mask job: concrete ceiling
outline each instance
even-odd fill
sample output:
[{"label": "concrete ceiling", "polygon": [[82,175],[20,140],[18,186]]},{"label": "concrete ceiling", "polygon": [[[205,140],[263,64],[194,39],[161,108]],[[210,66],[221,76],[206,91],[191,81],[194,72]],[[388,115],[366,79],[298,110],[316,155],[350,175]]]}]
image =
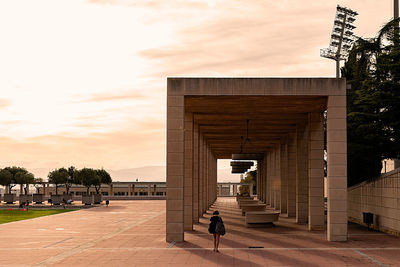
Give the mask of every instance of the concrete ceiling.
[{"label": "concrete ceiling", "polygon": [[243,148],[243,152],[250,153],[263,153],[272,149],[275,145],[279,144],[281,139],[286,137],[288,133],[296,131],[296,124],[303,123],[307,120],[307,113],[312,112],[321,112],[326,110],[327,100],[327,96],[185,96],[185,111],[193,113],[194,123],[198,124],[200,132],[207,141],[216,158],[227,159],[231,158],[231,154],[241,152],[241,137],[246,138],[246,121],[249,120],[248,127],[248,139]]}]

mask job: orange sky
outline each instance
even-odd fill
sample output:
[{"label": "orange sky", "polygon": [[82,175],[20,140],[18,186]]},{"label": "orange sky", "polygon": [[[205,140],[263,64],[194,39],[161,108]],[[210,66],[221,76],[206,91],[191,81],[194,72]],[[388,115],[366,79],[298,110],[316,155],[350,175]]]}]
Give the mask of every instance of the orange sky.
[{"label": "orange sky", "polygon": [[274,0],[255,1],[223,0],[147,0],[64,0],[1,0],[0,5],[0,166],[17,165],[33,169],[39,168],[52,169],[68,165],[120,169],[152,165],[165,165],[166,77],[174,76],[333,76],[335,72],[334,63],[319,56],[319,49],[328,46],[336,4],[345,5],[359,12],[355,33],[360,36],[373,37],[383,23],[392,17],[393,0],[350,0],[346,1]]}]

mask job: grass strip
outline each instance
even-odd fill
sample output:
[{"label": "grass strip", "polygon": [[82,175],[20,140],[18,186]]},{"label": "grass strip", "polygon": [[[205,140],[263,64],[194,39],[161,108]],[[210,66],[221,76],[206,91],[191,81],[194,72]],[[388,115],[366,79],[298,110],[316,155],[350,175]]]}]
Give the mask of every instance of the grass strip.
[{"label": "grass strip", "polygon": [[15,221],[24,220],[39,217],[45,216],[74,211],[73,209],[53,209],[35,210],[31,209],[25,210],[17,208],[13,208],[13,209],[4,210],[0,210],[0,224],[7,223]]}]

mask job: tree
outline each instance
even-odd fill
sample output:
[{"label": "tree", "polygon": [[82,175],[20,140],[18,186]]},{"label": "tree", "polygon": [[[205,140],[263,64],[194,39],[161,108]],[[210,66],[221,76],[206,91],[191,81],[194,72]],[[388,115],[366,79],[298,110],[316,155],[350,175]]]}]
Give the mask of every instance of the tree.
[{"label": "tree", "polygon": [[76,169],[74,166],[70,166],[67,170],[68,174],[68,178],[65,183],[66,191],[67,196],[69,193],[69,191],[73,183],[74,185],[75,181],[75,174],[77,170]]},{"label": "tree", "polygon": [[9,193],[11,194],[11,189],[18,184],[18,183],[16,179],[18,179],[15,177],[20,176],[24,174],[27,174],[28,172],[25,168],[13,166],[14,167],[7,167],[3,169],[6,170],[11,174],[11,180],[8,180],[9,184],[7,185],[9,189]]},{"label": "tree", "polygon": [[17,172],[15,176],[15,180],[16,184],[20,184],[22,186],[26,185],[23,187],[25,195],[27,194],[27,190],[29,186],[29,184],[33,184],[35,179],[33,174],[29,172]]},{"label": "tree", "polygon": [[4,186],[8,188],[8,192],[10,195],[11,191],[10,185],[12,182],[12,176],[11,172],[10,172],[6,169],[0,169],[0,185]]},{"label": "tree", "polygon": [[400,106],[400,55],[398,28],[399,19],[386,23],[375,39],[358,39],[350,52],[349,57],[342,71],[343,75],[352,86],[347,95],[347,114],[348,158],[348,184],[352,185],[379,176],[382,168],[381,160],[385,158],[398,158],[400,154]]},{"label": "tree", "polygon": [[85,186],[87,189],[87,195],[89,195],[89,191],[91,186],[95,185],[98,186],[101,182],[100,177],[97,173],[96,170],[89,168],[84,168],[76,172],[77,180],[79,180],[83,186]]},{"label": "tree", "polygon": [[58,189],[59,185],[65,184],[67,181],[68,177],[68,173],[66,169],[64,168],[59,168],[61,169],[56,169],[48,174],[48,181],[56,186],[56,195],[58,195]]},{"label": "tree", "polygon": [[112,180],[112,179],[109,173],[103,169],[98,169],[100,170],[96,170],[96,172],[99,178],[99,181],[95,184],[94,185],[97,194],[100,194],[101,185],[104,184],[111,184]]},{"label": "tree", "polygon": [[[250,194],[256,194],[256,184],[257,170],[252,170],[254,171],[248,171],[246,174],[245,178],[242,178],[240,182],[241,183],[252,183],[253,185],[253,192]],[[248,193],[250,193],[248,187],[241,186],[239,189],[240,195],[244,195]]]}]

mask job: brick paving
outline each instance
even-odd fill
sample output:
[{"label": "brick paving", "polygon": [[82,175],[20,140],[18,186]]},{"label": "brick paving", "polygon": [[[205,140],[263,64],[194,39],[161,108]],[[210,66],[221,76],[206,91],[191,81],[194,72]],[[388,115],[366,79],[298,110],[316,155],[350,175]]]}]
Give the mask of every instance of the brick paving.
[{"label": "brick paving", "polygon": [[[275,227],[257,228],[244,228],[244,220],[233,198],[219,198],[210,211],[201,219],[200,224],[194,226],[194,231],[185,233],[186,242],[171,244],[165,242],[165,200],[112,201],[109,208],[100,207],[0,225],[0,266],[159,266],[311,266],[400,266],[400,239],[386,234],[367,230],[357,225],[349,225],[349,241],[341,243],[326,241],[326,233],[322,231],[308,231],[305,225],[296,225],[293,219],[281,218]],[[214,209],[218,209],[225,222],[227,234],[221,238],[220,253],[212,252],[212,238],[207,232],[209,219]]]}]

